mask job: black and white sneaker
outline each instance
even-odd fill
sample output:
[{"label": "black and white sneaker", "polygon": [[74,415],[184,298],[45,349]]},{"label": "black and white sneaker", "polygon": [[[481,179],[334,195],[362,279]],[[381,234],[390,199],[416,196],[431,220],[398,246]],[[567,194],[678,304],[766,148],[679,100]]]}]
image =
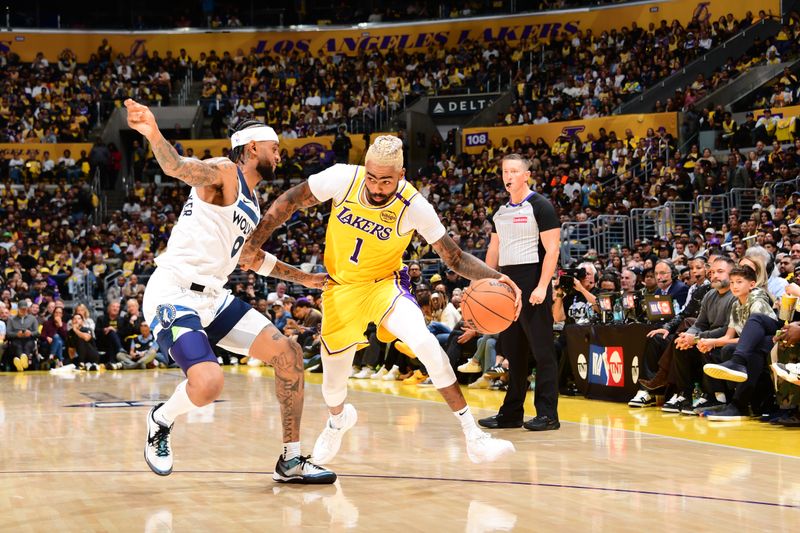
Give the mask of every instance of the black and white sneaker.
[{"label": "black and white sneaker", "polygon": [[675,394],[669,401],[665,402],[661,409],[662,412],[673,413],[681,413],[683,409],[691,408],[693,402],[689,399],[687,399],[682,396]]},{"label": "black and white sneaker", "polygon": [[501,365],[496,365],[483,374],[483,377],[487,379],[498,379],[509,371]]},{"label": "black and white sneaker", "polygon": [[148,432],[144,455],[146,461],[151,470],[158,475],[165,476],[171,474],[173,467],[173,459],[170,442],[170,433],[173,426],[164,426],[155,421],[154,416],[154,412],[164,404],[160,403],[152,408],[149,413],[147,419],[147,424]]},{"label": "black and white sneaker", "polygon": [[639,390],[635,396],[628,402],[628,407],[638,408],[642,408],[654,406],[656,405],[656,401],[655,397],[651,395],[648,391],[644,390]]},{"label": "black and white sneaker", "polygon": [[337,475],[333,472],[311,462],[309,456],[299,456],[286,461],[282,454],[276,465],[272,480],[282,483],[313,484],[331,484],[336,481]]}]

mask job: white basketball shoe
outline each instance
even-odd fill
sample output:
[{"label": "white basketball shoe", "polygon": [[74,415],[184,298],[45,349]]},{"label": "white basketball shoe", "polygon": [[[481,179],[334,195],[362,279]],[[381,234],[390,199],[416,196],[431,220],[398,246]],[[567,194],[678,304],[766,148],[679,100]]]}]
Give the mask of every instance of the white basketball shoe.
[{"label": "white basketball shoe", "polygon": [[510,441],[494,438],[488,433],[477,430],[467,436],[466,441],[467,454],[470,460],[474,463],[482,463],[494,461],[505,455],[516,451],[514,445]]},{"label": "white basketball shoe", "polygon": [[342,412],[343,416],[343,420],[340,427],[333,427],[331,418],[329,417],[325,428],[317,439],[314,446],[311,457],[314,463],[322,465],[327,464],[334,459],[339,450],[344,433],[353,427],[357,421],[357,412],[352,404],[345,404]]},{"label": "white basketball shoe", "polygon": [[147,418],[147,424],[148,432],[144,454],[145,459],[148,465],[153,472],[159,475],[164,476],[171,474],[173,467],[173,459],[170,442],[170,433],[173,426],[164,426],[158,423],[154,418],[154,413],[163,403],[153,407],[150,411]]}]

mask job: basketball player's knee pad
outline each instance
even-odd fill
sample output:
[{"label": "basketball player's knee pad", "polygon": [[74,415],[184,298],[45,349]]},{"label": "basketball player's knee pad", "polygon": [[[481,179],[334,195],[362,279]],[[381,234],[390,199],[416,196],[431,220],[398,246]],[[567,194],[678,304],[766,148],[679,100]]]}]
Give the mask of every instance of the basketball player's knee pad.
[{"label": "basketball player's knee pad", "polygon": [[347,395],[347,377],[343,380],[329,380],[324,377],[322,386],[321,388],[324,400],[329,407],[335,407],[344,403]]},{"label": "basketball player's knee pad", "polygon": [[217,359],[213,351],[205,333],[200,331],[189,331],[180,335],[168,351],[172,357],[185,373],[191,367],[202,362],[217,362]]},{"label": "basketball player's knee pad", "polygon": [[412,346],[408,343],[410,347],[424,365],[434,385],[437,389],[451,385],[456,381],[456,377],[447,357],[435,336],[431,334],[427,334]]},{"label": "basketball player's knee pad", "polygon": [[347,384],[352,368],[353,356],[330,356],[324,353],[322,354],[323,373],[323,382],[321,388],[324,400],[329,407],[334,407],[342,404],[347,396]]}]

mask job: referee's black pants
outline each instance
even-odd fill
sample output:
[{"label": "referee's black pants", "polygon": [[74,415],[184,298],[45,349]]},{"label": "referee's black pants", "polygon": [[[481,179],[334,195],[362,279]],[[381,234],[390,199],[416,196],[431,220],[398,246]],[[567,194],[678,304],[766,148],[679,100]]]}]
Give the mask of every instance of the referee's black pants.
[{"label": "referee's black pants", "polygon": [[507,393],[498,414],[503,419],[514,421],[523,419],[525,398],[529,385],[527,379],[529,374],[528,357],[529,351],[534,355],[537,370],[535,383],[534,404],[537,416],[545,415],[557,421],[558,387],[558,361],[555,351],[553,331],[552,298],[552,290],[548,279],[548,290],[544,302],[535,306],[531,305],[529,297],[538,284],[541,273],[541,264],[526,264],[502,267],[501,272],[507,275],[518,285],[522,292],[522,309],[518,320],[500,335],[504,355],[509,360],[509,380]]}]

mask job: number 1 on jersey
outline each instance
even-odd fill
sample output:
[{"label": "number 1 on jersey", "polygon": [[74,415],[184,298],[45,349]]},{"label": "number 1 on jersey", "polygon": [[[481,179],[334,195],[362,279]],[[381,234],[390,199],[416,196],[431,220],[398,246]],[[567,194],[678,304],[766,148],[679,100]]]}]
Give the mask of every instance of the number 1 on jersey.
[{"label": "number 1 on jersey", "polygon": [[356,243],[354,251],[351,257],[350,256],[350,261],[355,264],[359,263],[358,262],[358,257],[360,253],[363,243],[363,239],[357,237],[356,239]]}]

